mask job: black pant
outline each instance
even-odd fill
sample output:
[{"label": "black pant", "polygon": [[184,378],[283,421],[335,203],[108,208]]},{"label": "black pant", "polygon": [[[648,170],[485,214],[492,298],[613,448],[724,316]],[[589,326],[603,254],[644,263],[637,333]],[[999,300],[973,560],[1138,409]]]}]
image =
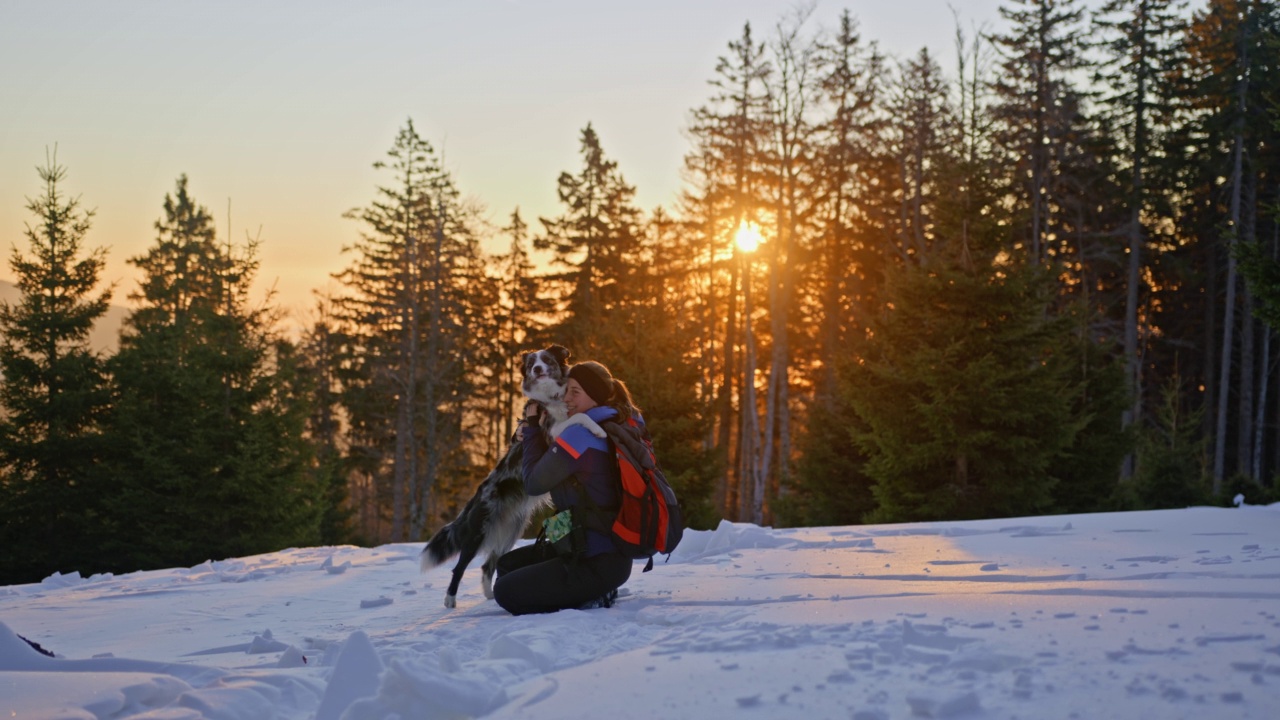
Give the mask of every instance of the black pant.
[{"label": "black pant", "polygon": [[616,589],[626,582],[631,573],[633,561],[618,553],[606,553],[587,558],[572,559],[558,556],[549,543],[536,543],[511,550],[499,559],[496,566],[497,576],[493,589],[495,602],[514,615],[545,613],[579,607]]}]

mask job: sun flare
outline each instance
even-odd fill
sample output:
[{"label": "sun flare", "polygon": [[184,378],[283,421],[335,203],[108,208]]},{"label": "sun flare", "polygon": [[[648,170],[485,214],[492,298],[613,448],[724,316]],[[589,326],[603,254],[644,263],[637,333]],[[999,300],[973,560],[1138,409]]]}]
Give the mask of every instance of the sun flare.
[{"label": "sun flare", "polygon": [[736,232],[734,240],[738,248],[744,252],[750,253],[755,251],[763,241],[758,224],[743,220]]}]

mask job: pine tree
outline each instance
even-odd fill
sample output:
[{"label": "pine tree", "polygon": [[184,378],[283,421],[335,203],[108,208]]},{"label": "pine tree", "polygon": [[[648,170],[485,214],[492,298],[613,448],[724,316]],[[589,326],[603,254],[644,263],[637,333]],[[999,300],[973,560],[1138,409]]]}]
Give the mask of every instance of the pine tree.
[{"label": "pine tree", "polygon": [[[815,191],[816,130],[811,117],[811,106],[818,89],[816,43],[803,35],[812,8],[799,8],[776,26],[776,37],[770,45],[775,71],[764,79],[770,102],[772,139],[769,144],[766,184],[770,202],[765,217],[772,216],[773,236],[758,251],[767,263],[766,292],[762,303],[768,311],[767,339],[769,354],[760,356],[768,372],[763,391],[764,417],[761,425],[750,402],[755,389],[747,379],[755,377],[755,362],[748,362],[744,370],[744,419],[742,437],[742,478],[752,486],[749,503],[742,514],[757,523],[772,522],[771,508],[776,499],[790,491],[793,449],[792,418],[794,408],[791,393],[793,384],[808,384],[807,374],[796,369],[809,367],[808,362],[796,362],[801,351],[792,340],[793,333],[803,337],[802,324],[797,323],[799,288],[808,282],[804,268],[815,241],[816,213],[819,205]],[[750,260],[743,284],[753,281]],[[756,350],[748,344],[747,359],[754,359]],[[754,457],[749,450],[759,448]]]},{"label": "pine tree", "polygon": [[1185,38],[1187,56],[1177,75],[1186,95],[1187,110],[1179,116],[1184,121],[1171,145],[1180,161],[1178,222],[1177,264],[1156,278],[1167,289],[1160,301],[1192,312],[1162,313],[1164,326],[1179,326],[1178,337],[1194,336],[1204,353],[1197,368],[1191,368],[1176,345],[1165,349],[1166,355],[1178,353],[1178,366],[1165,359],[1165,377],[1203,375],[1201,382],[1187,382],[1190,387],[1205,385],[1206,422],[1214,439],[1213,475],[1216,493],[1234,472],[1249,477],[1261,463],[1257,417],[1268,417],[1266,397],[1257,391],[1270,369],[1262,366],[1259,355],[1266,354],[1269,338],[1256,322],[1250,289],[1240,285],[1236,246],[1269,237],[1268,196],[1275,197],[1274,183],[1264,179],[1276,174],[1274,108],[1270,90],[1278,83],[1275,39],[1280,33],[1280,5],[1270,0],[1214,0],[1192,15]]},{"label": "pine tree", "polygon": [[0,304],[0,376],[0,547],[0,584],[36,581],[52,571],[99,570],[96,539],[100,526],[102,491],[97,467],[104,451],[100,421],[110,399],[102,361],[88,345],[89,331],[106,312],[112,290],[96,292],[106,255],[102,248],[85,253],[82,246],[94,213],[81,210],[78,199],[66,197],[60,186],[67,174],[54,157],[38,170],[45,192],[26,204],[38,223],[25,226],[30,255],[13,248],[10,263],[22,295],[18,304]]},{"label": "pine tree", "polygon": [[992,256],[1005,246],[1000,228],[1008,219],[1002,206],[1007,197],[997,140],[994,101],[992,90],[992,50],[985,33],[976,33],[971,37],[957,26],[955,41],[957,71],[947,115],[951,129],[950,151],[936,156],[937,174],[947,179],[945,190],[936,193],[932,216],[934,231],[939,237],[953,238],[961,255],[975,253],[980,256]]},{"label": "pine tree", "polygon": [[715,398],[716,420],[710,445],[718,451],[725,474],[716,481],[715,503],[738,518],[742,504],[745,479],[729,473],[731,468],[741,468],[742,446],[739,429],[744,415],[733,404],[745,374],[738,351],[746,327],[741,307],[745,282],[743,270],[747,264],[733,238],[744,222],[759,222],[757,207],[763,205],[769,139],[773,129],[767,82],[773,69],[766,55],[765,45],[754,38],[750,23],[744,23],[742,35],[728,43],[728,53],[719,57],[710,83],[715,90],[709,104],[694,110],[690,134],[696,147],[686,158],[686,165],[700,184],[687,198],[698,214],[701,240],[706,254],[707,281],[702,300],[705,320],[703,359],[706,377],[704,382]]},{"label": "pine tree", "polygon": [[588,343],[592,328],[600,324],[618,306],[630,276],[635,254],[638,250],[640,213],[633,203],[635,188],[626,183],[615,161],[607,158],[595,131],[589,123],[581,133],[582,168],[579,173],[562,172],[558,180],[558,196],[565,213],[555,218],[541,218],[546,232],[533,240],[536,249],[552,251],[552,263],[565,271],[547,277],[564,286],[567,300],[561,309],[563,320],[555,329],[555,335],[581,358],[593,351]]},{"label": "pine tree", "polygon": [[1115,510],[1122,491],[1119,470],[1122,460],[1133,451],[1137,426],[1124,426],[1124,412],[1131,407],[1129,389],[1125,381],[1125,362],[1113,352],[1113,342],[1099,342],[1089,328],[1097,322],[1091,307],[1084,302],[1074,302],[1061,311],[1060,317],[1074,326],[1074,331],[1063,342],[1063,352],[1071,365],[1068,376],[1072,381],[1068,398],[1072,417],[1078,430],[1071,442],[1054,464],[1053,512],[1083,513]]},{"label": "pine tree", "polygon": [[938,177],[939,168],[946,166],[949,153],[958,145],[952,111],[947,100],[947,87],[940,68],[926,47],[912,60],[902,63],[889,106],[891,117],[889,151],[897,169],[892,184],[900,193],[893,247],[898,255],[898,261],[927,265],[945,248],[934,247],[944,237],[936,236],[933,207],[943,194]]},{"label": "pine tree", "polygon": [[[1184,4],[1177,0],[1111,0],[1100,9],[1094,23],[1106,34],[1103,48],[1107,56],[1098,78],[1110,90],[1102,100],[1122,137],[1121,147],[1124,157],[1121,165],[1128,173],[1128,214],[1122,234],[1127,238],[1127,266],[1125,274],[1124,355],[1132,405],[1122,420],[1126,427],[1140,419],[1142,403],[1140,333],[1139,320],[1140,310],[1146,303],[1142,289],[1142,276],[1148,252],[1151,218],[1170,218],[1170,208],[1160,206],[1162,193],[1153,192],[1148,183],[1151,166],[1158,164],[1158,153],[1173,122],[1175,88],[1171,80],[1180,57],[1177,42],[1183,23],[1178,12]],[[1126,476],[1132,473],[1131,456],[1123,468]]]},{"label": "pine tree", "polygon": [[307,435],[315,450],[314,475],[323,495],[323,514],[320,520],[320,543],[327,545],[351,543],[355,534],[351,524],[355,514],[348,486],[350,469],[343,442],[344,437],[340,396],[341,386],[338,379],[337,346],[338,341],[330,300],[324,297],[316,306],[317,316],[305,333],[300,348],[301,367],[313,397],[311,414],[307,424]]},{"label": "pine tree", "polygon": [[1013,170],[1010,182],[1018,200],[1013,241],[1036,262],[1063,255],[1066,235],[1062,227],[1061,209],[1064,186],[1063,160],[1073,152],[1072,139],[1081,109],[1081,96],[1071,79],[1071,73],[1080,67],[1084,59],[1083,9],[1076,0],[1011,0],[999,12],[1011,25],[1009,32],[992,38],[1002,56],[1001,71],[993,86],[1000,100],[996,109],[1001,125],[1001,141]]},{"label": "pine tree", "polygon": [[140,289],[130,297],[140,306],[127,319],[118,354],[110,360],[116,398],[109,418],[112,538],[106,545],[115,569],[131,570],[253,554],[317,541],[322,499],[310,473],[311,448],[303,435],[311,397],[297,377],[297,355],[275,330],[276,318],[270,305],[251,307],[247,292],[257,269],[255,241],[238,254],[217,242],[212,217],[189,194],[186,176],[181,176],[172,195],[166,195],[155,246],[129,261],[143,272]]},{"label": "pine tree", "polygon": [[[364,478],[362,533],[371,539],[403,541],[420,538],[437,523],[436,502],[450,493],[440,483],[472,465],[463,441],[465,416],[475,397],[473,370],[481,361],[483,340],[475,332],[481,296],[476,209],[464,204],[450,175],[442,167],[432,146],[418,134],[411,119],[399,132],[385,160],[374,164],[391,175],[391,184],[378,187],[375,201],[346,215],[362,224],[361,239],[350,247],[351,265],[334,276],[345,286],[334,302],[343,405],[348,414],[352,468]],[[381,525],[390,506],[389,534]]]},{"label": "pine tree", "polygon": [[860,423],[850,403],[851,392],[839,379],[853,376],[853,372],[847,365],[851,360],[844,358],[834,360],[830,369],[833,374],[831,396],[827,398],[817,397],[807,416],[807,431],[800,439],[796,473],[798,481],[790,494],[781,500],[777,513],[781,526],[824,526],[859,524],[877,508],[872,489],[874,481],[866,472],[867,456],[857,445],[853,429]]},{"label": "pine tree", "polygon": [[499,310],[497,344],[499,367],[505,370],[497,375],[499,391],[496,417],[501,418],[502,424],[498,433],[505,451],[505,445],[514,434],[515,409],[523,400],[519,390],[518,377],[522,354],[534,345],[550,345],[552,340],[541,336],[543,320],[538,312],[541,307],[539,281],[528,249],[530,241],[529,229],[517,209],[512,212],[510,224],[502,230],[512,239],[508,252],[496,258],[502,297]]},{"label": "pine tree", "polygon": [[823,370],[815,382],[815,394],[819,404],[834,396],[836,360],[844,353],[845,344],[872,303],[880,258],[869,238],[884,233],[866,220],[875,178],[884,172],[880,138],[885,121],[879,106],[885,92],[888,74],[876,45],[863,42],[855,20],[847,10],[841,15],[839,31],[817,45],[816,58],[820,94],[819,111],[827,117],[816,125],[817,160],[815,164],[818,238],[814,308],[820,313],[817,358]]},{"label": "pine tree", "polygon": [[1210,463],[1207,452],[1207,437],[1202,434],[1201,411],[1184,409],[1181,389],[1175,381],[1162,388],[1161,401],[1154,414],[1154,422],[1142,429],[1138,455],[1139,459],[1133,485],[1140,508],[1183,508],[1208,502],[1210,498]]},{"label": "pine tree", "polygon": [[1228,7],[1209,12],[1216,4],[1194,14],[1180,40],[1181,58],[1172,77],[1180,112],[1159,152],[1168,159],[1155,167],[1162,171],[1160,186],[1180,189],[1175,193],[1164,192],[1177,220],[1170,237],[1153,236],[1149,239],[1160,244],[1148,258],[1151,275],[1151,325],[1159,331],[1147,346],[1146,385],[1157,388],[1175,382],[1189,394],[1183,399],[1192,408],[1204,407],[1202,433],[1211,437],[1216,431],[1215,409],[1218,405],[1219,360],[1222,350],[1222,271],[1221,222],[1227,211],[1227,194],[1218,178],[1229,175],[1230,131],[1223,128],[1235,84],[1233,66],[1235,33],[1224,22],[1235,14]]},{"label": "pine tree", "polygon": [[891,166],[882,144],[887,120],[882,108],[889,75],[877,47],[862,40],[854,17],[846,10],[835,33],[818,41],[814,55],[819,90],[815,134],[815,237],[810,275],[800,292],[809,294],[799,303],[808,323],[817,328],[811,340],[814,365],[819,369],[812,381],[812,402],[805,416],[805,431],[798,439],[795,477],[787,497],[780,498],[774,516],[784,525],[856,523],[874,507],[869,480],[860,470],[865,461],[851,439],[852,412],[839,389],[840,367],[875,306],[883,263],[890,259],[879,251],[879,240],[889,232],[878,220],[894,214],[873,209],[889,201],[884,197]]},{"label": "pine tree", "polygon": [[1051,507],[1055,482],[1054,462],[1071,446],[1080,428],[1072,412],[1071,359],[1064,357],[1065,327],[1046,312],[1054,300],[1053,279],[1041,268],[1008,264],[961,264],[936,262],[925,268],[909,265],[889,273],[885,308],[845,379],[845,392],[857,418],[854,435],[867,460],[865,472],[876,481],[872,489],[878,506],[866,519],[877,522],[915,521],[1039,514]]}]

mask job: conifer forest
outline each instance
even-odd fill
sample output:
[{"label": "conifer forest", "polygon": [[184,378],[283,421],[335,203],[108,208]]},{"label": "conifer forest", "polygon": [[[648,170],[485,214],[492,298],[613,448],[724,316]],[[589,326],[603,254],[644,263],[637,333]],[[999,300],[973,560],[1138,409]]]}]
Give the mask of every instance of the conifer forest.
[{"label": "conifer forest", "polygon": [[[154,242],[131,262],[143,279],[132,287],[104,285],[91,205],[55,156],[31,176],[26,228],[2,228],[21,299],[0,309],[0,584],[37,581],[53,572],[128,572],[314,544],[420,542],[454,517],[509,444],[519,408],[519,355],[558,342],[577,360],[598,359],[628,384],[651,429],[658,456],[694,528],[713,528],[721,519],[781,526],[927,521],[1174,507],[1280,499],[1280,0],[1111,0],[1089,9],[1078,0],[1005,0],[998,33],[957,28],[954,47],[889,58],[847,10],[836,26],[819,26],[801,10],[783,12],[769,28],[743,24],[706,69],[706,99],[687,113],[684,193],[671,207],[644,208],[595,127],[564,128],[579,139],[579,161],[553,178],[560,208],[548,218],[477,207],[409,118],[388,138],[366,203],[332,219],[350,229],[350,244],[302,332],[287,330],[280,309],[248,292],[260,267],[260,242],[228,243],[182,175],[157,202]],[[91,349],[88,333],[113,303],[130,309],[114,351]]]}]

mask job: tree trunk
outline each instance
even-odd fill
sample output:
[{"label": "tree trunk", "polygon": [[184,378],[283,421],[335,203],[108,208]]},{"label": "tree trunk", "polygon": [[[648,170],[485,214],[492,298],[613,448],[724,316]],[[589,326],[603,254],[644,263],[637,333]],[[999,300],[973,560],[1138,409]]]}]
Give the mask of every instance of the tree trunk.
[{"label": "tree trunk", "polygon": [[734,422],[733,401],[737,364],[735,349],[738,327],[736,298],[738,289],[741,263],[735,246],[730,264],[730,280],[727,301],[727,316],[723,341],[723,355],[722,379],[717,400],[720,415],[717,447],[724,461],[723,470],[717,482],[717,491],[720,503],[718,507],[727,515],[736,518],[737,495],[732,477],[732,465],[728,462]]},{"label": "tree trunk", "polygon": [[[1137,89],[1134,107],[1135,126],[1134,131],[1133,177],[1129,225],[1129,249],[1126,295],[1124,339],[1124,350],[1126,361],[1126,376],[1132,404],[1122,415],[1122,427],[1127,428],[1141,419],[1142,393],[1138,347],[1138,307],[1144,244],[1144,232],[1141,221],[1141,211],[1144,204],[1144,173],[1146,146],[1146,67],[1140,63],[1138,68]],[[1125,457],[1122,466],[1121,480],[1131,480],[1135,467],[1135,454],[1131,450]]]},{"label": "tree trunk", "polygon": [[442,197],[439,202],[436,228],[434,234],[433,272],[427,333],[426,358],[429,364],[424,400],[426,435],[424,440],[425,450],[425,466],[422,479],[422,498],[420,512],[415,517],[413,540],[420,539],[424,529],[426,518],[432,513],[434,495],[441,463],[441,444],[439,438],[440,413],[438,407],[438,384],[441,371],[440,357],[442,350],[442,311],[444,287],[444,230],[446,218],[445,204]]},{"label": "tree trunk", "polygon": [[395,452],[393,460],[393,498],[392,541],[402,542],[408,539],[404,536],[408,511],[410,491],[406,458],[410,432],[408,423],[409,413],[407,406],[411,401],[402,388],[397,388],[396,437],[394,442]]},{"label": "tree trunk", "polygon": [[1259,364],[1260,380],[1253,424],[1253,443],[1250,467],[1252,476],[1257,482],[1261,482],[1263,476],[1263,454],[1265,421],[1268,405],[1269,381],[1272,370],[1270,357],[1272,334],[1271,328],[1264,324],[1261,329],[1262,335],[1262,356]]},{"label": "tree trunk", "polygon": [[1227,435],[1227,421],[1235,321],[1237,274],[1237,261],[1234,251],[1240,229],[1243,164],[1244,125],[1249,69],[1248,38],[1249,13],[1247,5],[1241,31],[1239,77],[1237,85],[1238,101],[1233,142],[1230,211],[1230,223],[1226,279],[1222,354],[1219,372],[1212,492],[1216,495],[1221,492],[1225,473],[1225,459]]},{"label": "tree trunk", "polygon": [[[704,234],[707,241],[706,275],[705,294],[703,298],[703,311],[702,336],[699,342],[699,357],[701,364],[699,400],[714,413],[718,412],[718,397],[715,380],[716,371],[714,362],[716,333],[719,318],[716,309],[716,282],[714,224],[709,221],[705,223],[707,230]],[[716,447],[717,423],[713,421],[706,423],[706,432],[703,442],[703,451],[709,451]],[[713,500],[714,507],[723,509],[723,500],[725,489],[724,476],[717,477]]]},{"label": "tree trunk", "polygon": [[[1245,282],[1242,287],[1240,385],[1238,417],[1240,426],[1237,441],[1237,467],[1239,473],[1247,473],[1256,481],[1258,476],[1252,473],[1252,446],[1255,434],[1253,424],[1255,404],[1260,404],[1255,394],[1259,373],[1265,373],[1265,365],[1257,364],[1255,349],[1259,324],[1254,315],[1254,296]],[[1246,174],[1241,213],[1240,241],[1251,246],[1256,240],[1256,178],[1251,172]]]},{"label": "tree trunk", "polygon": [[775,251],[769,274],[769,292],[770,324],[773,337],[773,345],[768,384],[765,401],[766,405],[765,418],[760,444],[760,455],[753,482],[752,521],[761,526],[765,521],[765,505],[766,487],[771,476],[777,419],[779,387],[786,382],[785,365],[786,339],[785,314],[780,310],[784,301],[780,298],[779,277],[783,272],[780,266],[783,261],[776,245],[782,243],[779,237],[775,244]]},{"label": "tree trunk", "polygon": [[1046,224],[1046,190],[1048,170],[1047,151],[1048,145],[1046,112],[1050,102],[1047,74],[1046,59],[1048,55],[1047,49],[1042,46],[1036,64],[1036,106],[1033,111],[1034,119],[1033,143],[1030,154],[1032,159],[1032,191],[1031,195],[1032,223],[1032,259],[1034,264],[1038,264],[1043,258],[1044,252],[1042,241]]},{"label": "tree trunk", "polygon": [[1215,495],[1221,492],[1224,480],[1231,370],[1233,359],[1236,297],[1238,280],[1237,261],[1234,251],[1236,229],[1238,228],[1238,218],[1240,165],[1239,160],[1241,138],[1237,133],[1234,151],[1236,155],[1233,182],[1238,189],[1233,189],[1231,203],[1232,227],[1229,231],[1225,296],[1224,300],[1221,357],[1219,371],[1213,474],[1213,491]]},{"label": "tree trunk", "polygon": [[1205,254],[1203,264],[1206,269],[1206,282],[1203,324],[1204,332],[1201,345],[1202,349],[1204,399],[1201,434],[1206,438],[1213,438],[1216,426],[1217,385],[1213,378],[1217,375],[1217,358],[1220,353],[1218,345],[1220,334],[1218,327],[1220,290],[1219,281],[1220,275],[1219,248],[1215,243],[1202,243],[1201,251]]},{"label": "tree trunk", "polygon": [[[1269,469],[1263,466],[1263,457],[1266,444],[1263,434],[1266,429],[1267,410],[1271,401],[1270,393],[1271,375],[1275,370],[1271,365],[1271,342],[1275,335],[1267,323],[1262,323],[1262,361],[1261,365],[1262,385],[1258,390],[1258,405],[1253,417],[1253,479],[1261,483],[1266,476],[1265,471]],[[1271,260],[1273,264],[1280,257],[1280,222],[1271,219]]]},{"label": "tree trunk", "polygon": [[738,445],[739,467],[739,500],[738,517],[760,522],[760,518],[756,515],[753,501],[755,486],[757,482],[757,452],[760,440],[759,423],[755,383],[756,356],[751,317],[752,308],[751,287],[751,276],[748,259],[748,271],[744,273],[744,316],[745,334],[743,386],[740,412],[742,425]]},{"label": "tree trunk", "polygon": [[[392,530],[393,540],[400,542],[408,540],[407,532],[417,514],[417,495],[415,465],[414,419],[417,329],[418,318],[417,309],[416,263],[417,245],[411,218],[414,209],[405,206],[403,237],[405,245],[401,262],[401,284],[402,290],[400,311],[402,320],[398,368],[394,374],[397,396],[395,454],[393,459],[395,492]],[[412,197],[412,176],[405,175],[405,197]]]},{"label": "tree trunk", "polygon": [[[1275,262],[1280,259],[1280,218],[1272,218],[1271,261]],[[1265,418],[1268,401],[1266,388],[1268,384],[1267,380],[1276,370],[1270,362],[1265,365],[1262,399],[1259,410],[1259,418]],[[1264,475],[1261,470],[1255,472],[1255,478],[1260,479],[1273,475],[1280,456],[1280,427],[1278,427],[1271,460],[1271,471]],[[1255,431],[1260,437],[1265,428],[1265,423],[1259,420],[1255,427]],[[1264,443],[1258,442],[1255,448],[1255,455],[1261,459]],[[1273,334],[1271,328],[1267,327],[1266,335],[1267,341],[1266,349],[1270,350],[1270,340]],[[1277,186],[1276,200],[1280,204],[1280,186]],[[1262,460],[1257,460],[1257,467],[1262,468]]]}]

